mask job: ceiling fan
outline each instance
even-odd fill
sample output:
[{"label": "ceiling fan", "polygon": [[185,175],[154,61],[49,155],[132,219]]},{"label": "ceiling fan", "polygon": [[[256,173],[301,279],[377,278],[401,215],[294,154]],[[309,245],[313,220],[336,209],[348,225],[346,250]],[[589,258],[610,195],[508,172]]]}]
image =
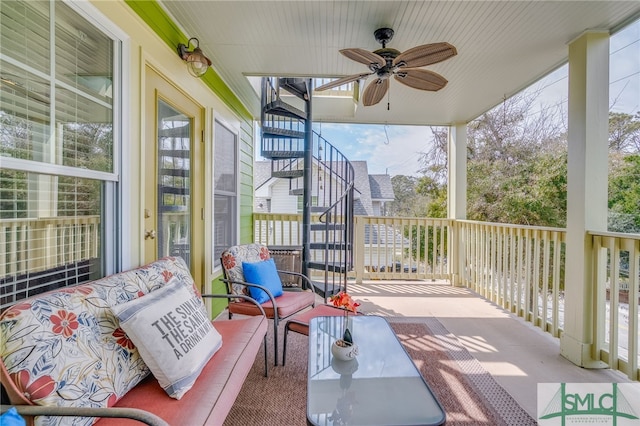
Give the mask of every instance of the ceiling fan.
[{"label": "ceiling fan", "polygon": [[375,40],[383,45],[383,47],[372,52],[359,48],[349,48],[340,50],[340,53],[348,58],[366,65],[371,72],[355,74],[338,79],[318,87],[314,90],[320,91],[325,90],[374,75],[377,77],[368,84],[363,94],[363,106],[371,106],[377,104],[385,95],[389,87],[389,78],[393,75],[396,80],[412,88],[429,91],[437,91],[443,88],[448,82],[445,78],[434,72],[419,68],[437,63],[453,57],[457,54],[456,48],[449,43],[443,42],[421,45],[412,48],[402,52],[392,48],[387,48],[386,44],[392,39],[394,32],[391,28],[379,28],[374,33]]}]

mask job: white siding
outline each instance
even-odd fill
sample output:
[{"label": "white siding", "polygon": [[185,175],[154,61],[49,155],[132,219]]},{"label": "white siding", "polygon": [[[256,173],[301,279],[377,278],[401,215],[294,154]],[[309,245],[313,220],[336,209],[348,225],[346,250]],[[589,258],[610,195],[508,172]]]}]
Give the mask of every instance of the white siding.
[{"label": "white siding", "polygon": [[279,179],[271,186],[271,213],[289,213],[293,214],[298,213],[297,208],[297,196],[289,195],[289,181],[285,179]]}]

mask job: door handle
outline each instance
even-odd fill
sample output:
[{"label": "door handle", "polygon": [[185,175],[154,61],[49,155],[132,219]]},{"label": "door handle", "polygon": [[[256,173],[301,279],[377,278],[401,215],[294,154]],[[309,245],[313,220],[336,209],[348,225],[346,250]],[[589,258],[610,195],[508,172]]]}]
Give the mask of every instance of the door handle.
[{"label": "door handle", "polygon": [[145,240],[150,239],[155,239],[156,237],[156,231],[154,230],[145,230],[144,238]]}]

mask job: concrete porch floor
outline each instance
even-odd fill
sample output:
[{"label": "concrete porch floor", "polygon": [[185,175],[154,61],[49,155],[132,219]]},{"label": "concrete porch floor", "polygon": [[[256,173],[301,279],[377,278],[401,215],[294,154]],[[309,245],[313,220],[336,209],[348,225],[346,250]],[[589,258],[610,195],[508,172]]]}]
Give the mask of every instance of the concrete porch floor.
[{"label": "concrete porch floor", "polygon": [[630,382],[628,378],[619,372],[607,369],[595,370],[578,367],[560,355],[559,340],[546,333],[466,288],[453,287],[446,281],[366,281],[361,284],[348,282],[348,291],[352,297],[361,303],[360,311],[382,316],[417,317],[435,317],[451,332],[494,378],[532,417],[537,418],[537,383],[564,383]]}]

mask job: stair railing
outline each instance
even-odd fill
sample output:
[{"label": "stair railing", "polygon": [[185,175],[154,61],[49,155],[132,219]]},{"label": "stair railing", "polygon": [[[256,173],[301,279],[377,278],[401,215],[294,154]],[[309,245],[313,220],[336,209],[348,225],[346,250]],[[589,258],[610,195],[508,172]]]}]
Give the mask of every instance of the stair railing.
[{"label": "stair railing", "polygon": [[319,216],[319,222],[324,226],[323,233],[324,249],[323,253],[324,263],[324,280],[327,294],[335,294],[341,290],[347,291],[347,273],[353,268],[353,245],[354,231],[353,208],[353,182],[351,182],[341,196]]},{"label": "stair railing", "polygon": [[[310,233],[305,240],[313,242],[308,247],[304,270],[317,270],[319,273],[311,273],[312,279],[322,272],[323,289],[320,294],[325,298],[341,290],[346,288],[346,277],[353,264],[353,243],[354,227],[353,222],[354,168],[343,153],[316,132],[312,131],[311,143],[313,147],[311,165],[312,175],[311,184],[311,212],[322,216],[320,222],[312,222],[306,230]],[[304,161],[303,157],[305,142],[302,134],[310,111],[309,96],[299,90],[305,84],[298,84],[303,80],[287,79],[281,84],[281,78],[263,78],[262,91],[262,155],[272,160],[271,175],[275,177],[288,178],[290,182],[290,195],[301,195],[304,191]],[[286,97],[287,103],[281,98],[281,91],[293,91],[296,97]],[[299,108],[300,102],[306,106]]]}]

